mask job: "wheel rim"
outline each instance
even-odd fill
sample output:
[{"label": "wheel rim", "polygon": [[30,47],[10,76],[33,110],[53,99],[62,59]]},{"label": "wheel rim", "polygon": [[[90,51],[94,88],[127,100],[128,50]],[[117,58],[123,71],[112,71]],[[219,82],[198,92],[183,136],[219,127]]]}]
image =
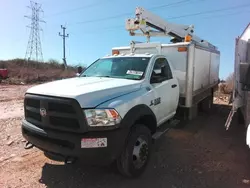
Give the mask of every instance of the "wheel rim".
[{"label": "wheel rim", "polygon": [[147,139],[145,139],[141,136],[139,137],[138,137],[135,143],[132,156],[133,158],[133,163],[135,168],[138,169],[145,165],[146,162],[148,158],[148,144],[146,140]]}]

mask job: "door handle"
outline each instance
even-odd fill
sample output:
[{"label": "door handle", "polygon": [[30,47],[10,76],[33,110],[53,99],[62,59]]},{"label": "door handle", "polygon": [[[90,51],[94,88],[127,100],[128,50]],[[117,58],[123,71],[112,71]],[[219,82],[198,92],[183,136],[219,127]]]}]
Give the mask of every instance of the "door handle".
[{"label": "door handle", "polygon": [[177,87],[177,86],[178,85],[174,84],[170,87],[174,88]]}]

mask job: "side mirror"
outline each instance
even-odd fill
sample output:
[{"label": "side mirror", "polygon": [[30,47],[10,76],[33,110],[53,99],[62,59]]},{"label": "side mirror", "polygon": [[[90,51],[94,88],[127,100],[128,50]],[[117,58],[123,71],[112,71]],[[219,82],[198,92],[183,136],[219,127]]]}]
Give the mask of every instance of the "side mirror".
[{"label": "side mirror", "polygon": [[239,66],[239,82],[243,85],[242,88],[244,90],[250,91],[250,63],[240,63]]}]

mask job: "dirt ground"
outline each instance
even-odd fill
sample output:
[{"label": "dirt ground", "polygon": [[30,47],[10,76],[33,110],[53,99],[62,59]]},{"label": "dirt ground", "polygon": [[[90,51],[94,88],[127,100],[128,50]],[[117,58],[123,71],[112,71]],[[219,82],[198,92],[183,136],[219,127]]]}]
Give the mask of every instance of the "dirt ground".
[{"label": "dirt ground", "polygon": [[185,128],[181,129],[172,129],[154,144],[154,150],[150,162],[146,171],[142,176],[137,179],[127,179],[119,175],[113,167],[96,167],[84,166],[80,163],[76,163],[72,165],[65,165],[62,163],[52,161],[44,157],[43,153],[37,149],[24,150],[23,147],[25,141],[21,135],[20,123],[23,116],[23,98],[24,92],[31,86],[14,86],[0,85],[0,188],[25,187],[30,188],[49,187],[54,188],[71,187],[98,188],[102,187],[117,188],[157,187],[172,188],[203,188],[207,187],[216,188],[239,188],[250,187],[250,164],[249,152],[245,144],[244,127],[237,125],[236,117],[229,131],[225,131],[224,126],[230,107],[226,105],[225,101],[220,102],[216,100],[220,104],[215,105],[212,114],[202,114],[197,118],[187,124]]}]

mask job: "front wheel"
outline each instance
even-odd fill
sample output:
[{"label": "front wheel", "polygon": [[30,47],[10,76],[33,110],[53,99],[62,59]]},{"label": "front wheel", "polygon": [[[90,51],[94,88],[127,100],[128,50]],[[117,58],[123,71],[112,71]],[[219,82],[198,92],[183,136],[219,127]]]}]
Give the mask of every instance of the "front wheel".
[{"label": "front wheel", "polygon": [[133,126],[127,141],[127,143],[121,155],[117,160],[117,167],[121,174],[122,174],[128,177],[137,177],[143,173],[146,167],[149,160],[151,149],[152,139],[150,130],[146,127],[142,125],[138,124]]}]

